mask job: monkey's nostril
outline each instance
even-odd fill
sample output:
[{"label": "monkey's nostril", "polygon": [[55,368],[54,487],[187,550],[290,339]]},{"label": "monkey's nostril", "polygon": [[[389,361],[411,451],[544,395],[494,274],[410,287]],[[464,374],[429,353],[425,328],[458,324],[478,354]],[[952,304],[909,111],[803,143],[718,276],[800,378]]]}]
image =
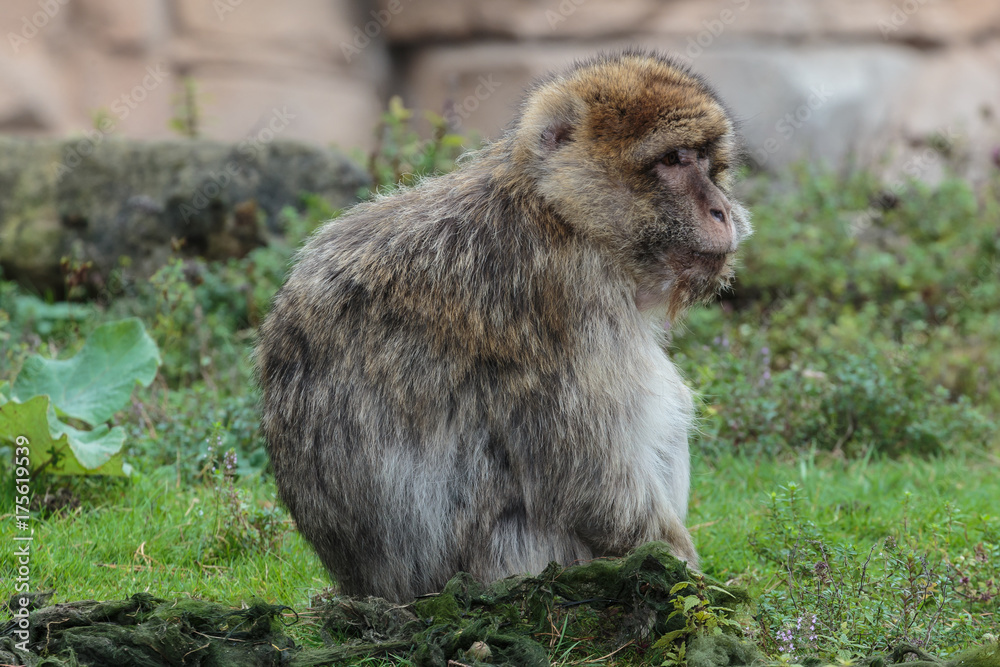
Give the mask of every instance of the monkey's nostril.
[{"label": "monkey's nostril", "polygon": [[719,222],[724,223],[726,222],[726,218],[725,213],[720,209],[716,209],[714,208],[710,210],[710,215]]}]

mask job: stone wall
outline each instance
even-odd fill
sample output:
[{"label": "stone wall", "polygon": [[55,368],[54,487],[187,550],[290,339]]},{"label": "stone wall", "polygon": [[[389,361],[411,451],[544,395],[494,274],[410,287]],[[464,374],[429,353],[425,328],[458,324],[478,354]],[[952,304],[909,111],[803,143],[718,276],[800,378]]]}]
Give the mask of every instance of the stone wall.
[{"label": "stone wall", "polygon": [[0,7],[0,133],[63,135],[93,130],[95,113],[102,113],[104,134],[159,139],[177,135],[169,128],[186,78],[195,80],[204,137],[236,141],[276,132],[287,138],[352,146],[367,138],[381,106],[388,69],[385,55],[347,63],[341,53],[340,42],[349,39],[351,28],[360,18],[362,8],[347,0],[292,0],[280,3],[269,0],[4,0]]},{"label": "stone wall", "polygon": [[874,164],[887,171],[933,179],[947,163],[977,178],[995,169],[1000,138],[1000,2],[993,0],[524,0],[290,0],[280,3],[264,0],[6,0],[0,7],[0,132],[63,135],[93,129],[93,113],[102,109],[103,130],[127,136],[161,138],[172,135],[168,126],[185,76],[196,81],[204,136],[233,141],[273,133],[276,117],[282,136],[345,146],[369,147],[376,117],[389,94],[400,93],[408,106],[442,111],[461,129],[495,137],[509,119],[525,85],[537,75],[603,49],[640,45],[672,51],[709,77],[741,119],[751,153],[759,166],[776,168],[800,157],[819,157],[837,165]]}]

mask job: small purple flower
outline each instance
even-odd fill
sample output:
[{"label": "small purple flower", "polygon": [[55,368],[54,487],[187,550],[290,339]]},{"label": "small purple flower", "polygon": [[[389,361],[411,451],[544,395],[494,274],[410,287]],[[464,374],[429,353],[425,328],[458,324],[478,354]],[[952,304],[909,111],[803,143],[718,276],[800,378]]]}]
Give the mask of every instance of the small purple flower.
[{"label": "small purple flower", "polygon": [[232,474],[235,472],[237,464],[237,452],[233,449],[229,449],[223,457],[223,463],[227,474]]},{"label": "small purple flower", "polygon": [[790,654],[794,651],[793,634],[790,629],[778,631],[777,638],[780,643],[780,650],[784,653]]},{"label": "small purple flower", "polygon": [[[794,629],[790,628],[779,630],[776,635],[779,644],[779,648],[782,653],[789,654],[793,654],[795,650],[795,640],[797,635],[804,632],[809,633],[805,636],[806,642],[806,648],[810,647],[815,648],[815,643],[818,638],[816,631],[816,626],[818,618],[814,613],[813,615],[802,617],[798,617],[795,622]],[[805,621],[809,621],[807,630],[802,629]]]}]

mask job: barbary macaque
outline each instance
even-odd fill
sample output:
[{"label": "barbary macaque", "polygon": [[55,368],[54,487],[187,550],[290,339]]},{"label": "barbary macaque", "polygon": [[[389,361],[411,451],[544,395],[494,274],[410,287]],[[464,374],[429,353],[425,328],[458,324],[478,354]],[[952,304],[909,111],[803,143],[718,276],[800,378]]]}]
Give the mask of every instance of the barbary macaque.
[{"label": "barbary macaque", "polygon": [[737,245],[751,233],[749,214],[730,194],[740,152],[733,121],[714,92],[687,68],[658,53],[628,51],[597,56],[534,85],[508,132],[463,162],[458,170],[361,204],[321,227],[305,246],[260,331],[256,360],[263,397],[263,423],[280,497],[344,593],[406,601],[437,590],[459,570],[487,582],[517,573],[539,573],[547,564],[623,554],[650,540],[666,541],[675,555],[697,568],[698,557],[685,523],[689,491],[688,433],[693,419],[692,394],[660,344],[665,324],[729,284]]}]

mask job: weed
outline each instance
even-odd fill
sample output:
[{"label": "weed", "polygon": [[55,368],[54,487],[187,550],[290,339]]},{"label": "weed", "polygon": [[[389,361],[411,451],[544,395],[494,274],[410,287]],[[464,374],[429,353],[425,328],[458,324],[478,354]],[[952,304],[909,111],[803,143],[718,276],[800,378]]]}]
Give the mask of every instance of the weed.
[{"label": "weed", "polygon": [[202,116],[199,91],[195,80],[191,77],[184,77],[181,82],[181,90],[173,98],[173,115],[169,121],[169,127],[183,137],[197,140],[201,135],[202,124],[203,120]]},{"label": "weed", "polygon": [[653,645],[653,649],[659,653],[663,660],[663,665],[685,664],[686,646],[692,638],[702,635],[720,635],[724,632],[739,633],[742,627],[732,616],[732,610],[712,604],[707,594],[709,590],[732,597],[725,589],[707,583],[701,575],[693,575],[693,581],[678,582],[670,590],[670,594],[678,596],[673,599],[674,611],[670,613],[668,620],[677,617],[683,620],[683,626],[662,635]]},{"label": "weed", "polygon": [[[976,610],[986,609],[995,597],[995,587],[983,575],[994,576],[995,565],[986,566],[987,572],[980,571],[973,589],[986,591],[984,596],[971,595],[954,585],[965,575],[940,555],[942,545],[936,539],[911,533],[907,517],[910,495],[905,493],[902,502],[903,521],[899,528],[860,552],[854,544],[833,541],[821,527],[803,517],[798,485],[791,484],[772,494],[765,519],[750,537],[750,545],[759,557],[775,566],[782,582],[760,597],[757,618],[765,644],[774,654],[819,655],[824,658],[858,658],[878,652],[886,652],[903,643],[917,647],[939,646],[962,635],[966,641],[975,640],[988,626],[990,612],[975,618]],[[972,548],[974,555],[996,547],[981,543]],[[966,627],[964,633],[955,632],[960,619]]]},{"label": "weed", "polygon": [[376,192],[387,192],[399,186],[411,185],[424,176],[449,171],[454,168],[459,155],[464,152],[467,146],[479,142],[450,132],[447,121],[439,115],[429,112],[423,114],[424,120],[430,125],[431,135],[429,139],[422,139],[413,126],[414,112],[404,107],[400,98],[396,96],[390,99],[389,106],[375,129],[376,145],[367,157],[367,167]]},{"label": "weed", "polygon": [[263,507],[256,504],[246,490],[237,486],[238,470],[238,457],[235,449],[221,450],[223,441],[221,424],[216,423],[214,435],[208,439],[203,471],[210,481],[213,492],[215,517],[214,543],[208,547],[206,562],[229,561],[246,552],[268,553],[276,550],[279,541],[290,528],[285,520],[286,515],[272,504]]}]

